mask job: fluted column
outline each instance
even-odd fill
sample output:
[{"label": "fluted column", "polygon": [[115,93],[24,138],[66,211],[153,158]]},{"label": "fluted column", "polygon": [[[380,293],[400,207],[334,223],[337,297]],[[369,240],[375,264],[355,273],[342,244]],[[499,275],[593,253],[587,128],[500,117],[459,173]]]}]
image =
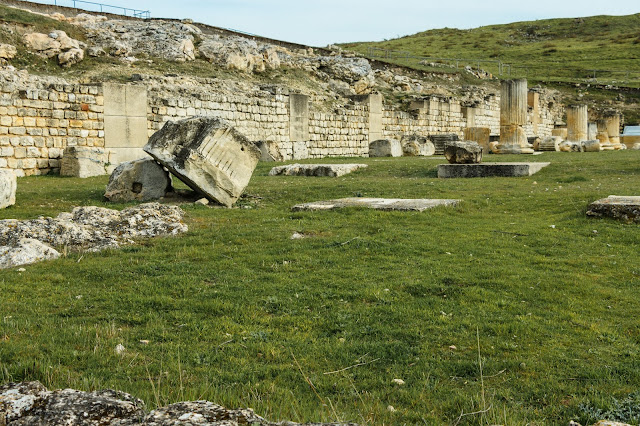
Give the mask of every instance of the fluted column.
[{"label": "fluted column", "polygon": [[621,118],[619,112],[610,112],[605,114],[604,119],[609,140],[610,146],[608,145],[603,149],[621,149],[620,132],[620,124]]},{"label": "fluted column", "polygon": [[529,154],[534,152],[532,147],[528,142],[523,126],[527,123],[527,104],[528,100],[527,85],[527,79],[518,79],[516,80],[503,80],[501,86],[500,117],[500,142],[496,148],[496,152],[500,153],[521,154],[525,153]]},{"label": "fluted column", "polygon": [[567,126],[568,130],[567,141],[576,142],[586,141],[588,138],[588,110],[586,105],[573,105],[568,107],[566,111],[567,117]]}]

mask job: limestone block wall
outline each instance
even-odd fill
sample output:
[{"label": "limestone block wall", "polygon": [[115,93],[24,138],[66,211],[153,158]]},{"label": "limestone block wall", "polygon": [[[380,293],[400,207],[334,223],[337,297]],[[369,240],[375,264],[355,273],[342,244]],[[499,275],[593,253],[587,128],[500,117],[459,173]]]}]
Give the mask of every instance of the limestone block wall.
[{"label": "limestone block wall", "polygon": [[20,79],[15,76],[4,75],[0,77],[0,168],[14,169],[17,176],[45,174],[59,169],[63,150],[66,146],[104,146],[104,99],[101,86],[57,83],[46,81],[37,81]]},{"label": "limestone block wall", "polygon": [[368,156],[369,136],[369,105],[364,103],[355,103],[332,113],[326,113],[314,112],[309,115],[309,157],[314,158],[337,156]]}]

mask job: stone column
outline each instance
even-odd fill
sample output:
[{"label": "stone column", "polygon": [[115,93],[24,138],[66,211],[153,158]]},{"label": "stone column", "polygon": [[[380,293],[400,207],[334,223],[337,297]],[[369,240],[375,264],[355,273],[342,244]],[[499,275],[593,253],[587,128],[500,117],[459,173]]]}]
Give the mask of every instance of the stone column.
[{"label": "stone column", "polygon": [[290,140],[292,147],[292,159],[302,159],[309,158],[309,153],[307,143],[309,139],[309,96],[301,94],[292,94],[289,96],[290,132]]},{"label": "stone column", "polygon": [[608,150],[621,149],[620,132],[620,114],[617,112],[607,112],[604,117],[604,120],[609,141],[608,145],[603,146],[603,150]]},{"label": "stone column", "polygon": [[497,153],[514,154],[532,154],[534,151],[532,147],[528,142],[523,126],[527,123],[527,107],[528,99],[526,79],[519,79],[515,80],[508,80],[502,81],[501,88],[500,115],[500,141],[495,150]]},{"label": "stone column", "polygon": [[598,139],[601,144],[602,147],[611,146],[610,141],[608,136],[607,123],[605,119],[598,119],[596,123],[597,125],[597,134],[596,138]]},{"label": "stone column", "polygon": [[574,105],[567,107],[566,111],[567,117],[567,126],[568,130],[567,141],[574,142],[579,142],[588,140],[588,110],[586,105]]}]

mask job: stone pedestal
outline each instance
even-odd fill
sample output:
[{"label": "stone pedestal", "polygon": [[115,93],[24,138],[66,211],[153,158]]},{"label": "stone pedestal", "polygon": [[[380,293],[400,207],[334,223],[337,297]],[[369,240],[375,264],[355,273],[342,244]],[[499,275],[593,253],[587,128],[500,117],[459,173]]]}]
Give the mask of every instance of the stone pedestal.
[{"label": "stone pedestal", "polygon": [[500,114],[500,142],[496,147],[496,153],[513,154],[531,154],[535,151],[529,143],[523,127],[527,121],[527,106],[528,102],[527,85],[526,79],[519,79],[517,80],[506,80],[502,82],[501,89]]},{"label": "stone pedestal", "polygon": [[567,126],[568,132],[566,140],[572,142],[579,142],[588,140],[588,110],[586,105],[574,105],[567,107],[566,111],[567,117]]}]

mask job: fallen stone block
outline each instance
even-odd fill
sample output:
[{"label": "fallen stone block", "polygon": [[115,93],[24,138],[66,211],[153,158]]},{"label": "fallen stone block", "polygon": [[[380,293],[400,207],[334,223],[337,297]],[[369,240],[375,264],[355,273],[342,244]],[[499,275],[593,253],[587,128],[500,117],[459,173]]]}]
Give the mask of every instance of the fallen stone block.
[{"label": "fallen stone block", "polygon": [[613,196],[598,200],[590,204],[586,213],[587,216],[596,217],[608,217],[628,223],[640,223],[640,196]]},{"label": "fallen stone block", "polygon": [[445,143],[444,154],[446,159],[452,164],[476,164],[481,162],[483,151],[479,144],[475,142],[467,142],[454,141]]},{"label": "fallen stone block", "polygon": [[582,143],[584,151],[585,152],[600,152],[602,149],[601,144],[599,140],[589,140],[587,141],[583,141]]},{"label": "fallen stone block", "polygon": [[563,142],[559,144],[559,150],[563,152],[584,152],[584,147],[582,143],[581,142],[563,141]]},{"label": "fallen stone block", "polygon": [[60,258],[60,253],[48,245],[34,239],[23,238],[18,240],[15,244],[7,246],[0,246],[0,269],[4,269],[34,263],[45,260]]},{"label": "fallen stone block", "polygon": [[545,138],[540,142],[538,146],[537,151],[550,152],[556,152],[560,150],[560,145],[563,141],[562,137],[556,136],[550,136]]},{"label": "fallen stone block", "polygon": [[233,205],[245,189],[260,158],[260,150],[244,136],[226,122],[218,118],[196,117],[175,122],[169,121],[149,139],[143,150],[150,155],[191,188],[210,199],[228,207]]},{"label": "fallen stone block", "polygon": [[399,141],[394,139],[382,139],[373,141],[369,145],[369,157],[401,157],[403,153],[402,147]]},{"label": "fallen stone block", "polygon": [[111,175],[104,196],[110,201],[117,202],[140,201],[146,201],[159,199],[172,189],[172,184],[170,174],[163,169],[156,161],[150,159],[141,159],[120,164]]},{"label": "fallen stone block", "polygon": [[526,162],[500,163],[494,163],[470,164],[442,164],[438,166],[438,178],[467,178],[490,177],[512,177],[531,176],[550,164],[547,162],[524,163]]},{"label": "fallen stone block", "polygon": [[88,147],[67,147],[64,151],[60,164],[60,175],[84,178],[109,174],[115,169],[114,161],[114,155],[109,151],[102,148]]},{"label": "fallen stone block", "polygon": [[293,211],[316,210],[330,210],[342,208],[356,207],[392,211],[421,211],[440,206],[455,206],[462,200],[452,199],[395,199],[373,198],[355,197],[353,198],[347,198],[332,200],[307,203],[296,205],[292,208]]},{"label": "fallen stone block", "polygon": [[345,175],[355,171],[359,169],[369,167],[365,164],[293,164],[291,165],[280,166],[272,168],[268,175],[273,176],[283,175],[288,176],[306,176],[329,177],[337,177]]},{"label": "fallen stone block", "polygon": [[259,141],[255,143],[261,153],[260,161],[267,162],[277,162],[284,161],[283,155],[280,151],[276,142],[270,141]]},{"label": "fallen stone block", "polygon": [[435,152],[435,147],[433,143],[425,137],[417,135],[404,135],[401,140],[401,144],[404,156],[433,156]]},{"label": "fallen stone block", "polygon": [[17,187],[17,179],[15,174],[12,170],[0,169],[0,209],[10,206],[15,204],[15,200]]}]

